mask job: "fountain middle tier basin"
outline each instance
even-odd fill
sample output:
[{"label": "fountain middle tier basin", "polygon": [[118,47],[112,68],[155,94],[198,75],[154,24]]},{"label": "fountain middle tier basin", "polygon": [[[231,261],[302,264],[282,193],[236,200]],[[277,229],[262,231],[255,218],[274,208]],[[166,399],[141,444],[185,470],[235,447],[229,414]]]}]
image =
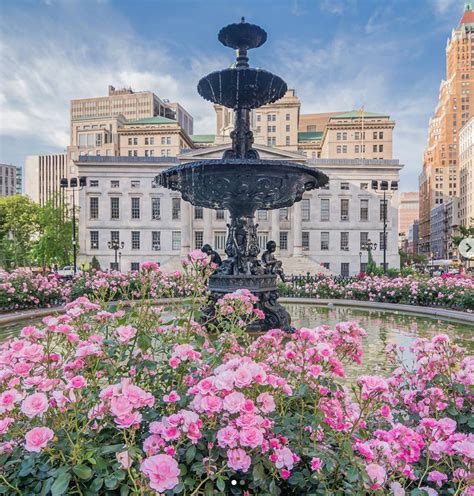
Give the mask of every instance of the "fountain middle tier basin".
[{"label": "fountain middle tier basin", "polygon": [[275,209],[288,207],[301,200],[304,192],[324,186],[329,182],[327,176],[318,170],[302,165],[284,161],[249,159],[223,159],[198,161],[171,168],[156,176],[156,183],[166,188],[181,192],[183,199],[197,206],[214,209],[228,209],[233,216],[252,216],[257,209]]}]

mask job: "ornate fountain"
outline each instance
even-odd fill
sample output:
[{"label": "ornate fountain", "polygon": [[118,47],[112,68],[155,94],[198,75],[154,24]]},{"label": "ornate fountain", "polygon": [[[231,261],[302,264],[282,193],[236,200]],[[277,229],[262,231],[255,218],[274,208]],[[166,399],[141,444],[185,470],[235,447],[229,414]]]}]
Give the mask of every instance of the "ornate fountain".
[{"label": "ornate fountain", "polygon": [[262,45],[267,40],[267,34],[260,26],[246,23],[243,17],[241,22],[224,27],[219,33],[218,38],[223,45],[235,49],[237,53],[236,64],[231,68],[211,73],[198,82],[198,92],[205,100],[234,109],[235,115],[234,129],[231,134],[232,147],[224,152],[222,159],[196,161],[168,169],[156,177],[157,184],[172,190],[180,191],[183,199],[197,206],[213,209],[227,209],[230,213],[225,251],[228,258],[223,261],[209,280],[209,289],[214,299],[241,288],[247,288],[259,298],[259,307],[265,313],[265,318],[253,324],[250,330],[267,330],[272,328],[291,329],[290,315],[278,302],[277,278],[282,275],[280,262],[276,263],[272,252],[274,245],[270,246],[262,260],[257,259],[260,251],[257,234],[258,225],[253,220],[257,209],[271,210],[290,206],[302,199],[304,192],[326,185],[328,177],[318,170],[301,165],[277,160],[262,160],[253,146],[253,134],[250,128],[250,110],[278,101],[287,92],[287,85],[281,78],[267,71],[249,67],[247,51]]}]

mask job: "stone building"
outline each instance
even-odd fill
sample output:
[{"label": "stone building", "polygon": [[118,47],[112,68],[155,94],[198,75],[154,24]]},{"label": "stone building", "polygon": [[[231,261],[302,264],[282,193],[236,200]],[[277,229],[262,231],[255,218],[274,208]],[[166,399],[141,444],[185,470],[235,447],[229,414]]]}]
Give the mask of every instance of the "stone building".
[{"label": "stone building", "polygon": [[410,226],[413,225],[414,221],[418,219],[419,213],[419,192],[402,192],[400,195],[398,222],[399,244],[400,248],[405,247],[408,239]]},{"label": "stone building", "polygon": [[[103,268],[109,268],[114,260],[114,252],[108,248],[108,241],[113,239],[125,242],[120,257],[120,270],[136,270],[145,260],[157,260],[166,270],[177,267],[180,257],[190,250],[199,248],[205,243],[209,243],[222,254],[225,247],[227,215],[225,211],[196,208],[183,201],[177,193],[155,186],[152,179],[160,172],[171,166],[188,161],[221,157],[228,144],[191,150],[174,157],[128,157],[80,156],[76,162],[78,175],[87,177],[87,187],[80,192],[80,263],[87,263],[95,255]],[[288,273],[315,273],[322,270],[322,266],[336,274],[353,275],[364,269],[367,262],[367,253],[364,249],[369,239],[378,244],[373,257],[379,265],[383,259],[383,205],[381,192],[371,189],[371,180],[397,182],[402,165],[395,160],[324,159],[307,159],[301,153],[260,145],[255,146],[263,159],[281,159],[309,165],[320,169],[330,177],[329,188],[307,193],[302,201],[290,208],[273,211],[257,211],[256,218],[260,245],[262,250],[270,238],[277,242],[279,255],[283,260]],[[398,267],[398,191],[389,191],[387,195],[387,261],[389,267]]]},{"label": "stone building", "polygon": [[439,93],[439,100],[429,124],[428,139],[423,160],[423,169],[419,178],[420,210],[420,251],[427,254],[430,250],[431,240],[431,212],[434,207],[443,203],[448,199],[460,195],[460,178],[458,158],[459,144],[459,132],[473,114],[470,101],[471,93],[474,83],[474,12],[472,8],[472,2],[465,2],[465,9],[457,28],[453,30],[446,47],[446,79],[441,82]]},{"label": "stone building", "polygon": [[13,165],[5,164],[0,164],[0,196],[9,196],[17,194],[17,167]]},{"label": "stone building", "polygon": [[459,134],[459,156],[460,178],[460,189],[459,218],[460,224],[466,227],[474,226],[474,117],[471,117],[470,119],[461,130]]}]

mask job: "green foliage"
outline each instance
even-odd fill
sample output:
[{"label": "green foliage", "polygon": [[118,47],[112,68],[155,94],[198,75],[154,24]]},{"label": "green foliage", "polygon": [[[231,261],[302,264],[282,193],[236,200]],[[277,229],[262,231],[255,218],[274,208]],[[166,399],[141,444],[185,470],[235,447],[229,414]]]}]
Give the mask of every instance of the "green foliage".
[{"label": "green foliage", "polygon": [[474,218],[470,218],[470,224],[467,228],[467,226],[459,226],[459,234],[456,235],[452,237],[453,244],[457,247],[461,242],[464,239],[468,237],[474,237]]},{"label": "green foliage", "polygon": [[373,258],[371,250],[368,250],[368,260],[366,268],[366,273],[370,275],[378,275],[379,269],[376,264]]},{"label": "green foliage", "polygon": [[30,252],[39,229],[39,214],[40,206],[35,203],[26,196],[17,195],[0,198],[0,264],[8,269],[30,264]]},{"label": "green foliage", "polygon": [[99,271],[101,270],[101,267],[99,262],[95,255],[94,255],[91,260],[90,267],[91,269]]}]

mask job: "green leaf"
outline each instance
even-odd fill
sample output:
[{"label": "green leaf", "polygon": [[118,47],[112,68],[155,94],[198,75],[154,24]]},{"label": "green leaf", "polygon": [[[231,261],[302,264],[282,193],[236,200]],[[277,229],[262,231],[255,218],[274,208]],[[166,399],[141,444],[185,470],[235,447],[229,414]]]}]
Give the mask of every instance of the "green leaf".
[{"label": "green leaf", "polygon": [[91,491],[95,491],[97,494],[99,491],[103,486],[104,482],[103,478],[99,477],[98,477],[93,480],[89,487]]},{"label": "green leaf", "polygon": [[348,470],[346,478],[349,482],[353,482],[357,481],[359,477],[359,473],[357,469],[358,468],[352,467]]},{"label": "green leaf", "polygon": [[204,490],[204,494],[207,496],[214,496],[214,487],[213,482],[209,480],[205,485]]},{"label": "green leaf", "polygon": [[218,477],[217,480],[217,487],[219,491],[224,492],[225,490],[225,482],[222,477]]},{"label": "green leaf", "polygon": [[123,448],[123,444],[117,444],[115,445],[104,446],[99,450],[101,454],[108,454],[117,452]]},{"label": "green leaf", "polygon": [[73,467],[73,471],[79,478],[83,480],[87,480],[91,478],[92,476],[92,472],[91,468],[85,465],[81,464]]},{"label": "green leaf", "polygon": [[128,496],[130,489],[128,485],[121,485],[120,490],[120,496]]},{"label": "green leaf", "polygon": [[259,463],[254,466],[252,474],[254,481],[260,481],[264,480],[265,476],[264,468],[262,464],[263,463]]},{"label": "green leaf", "polygon": [[190,464],[194,460],[196,453],[196,447],[193,445],[191,445],[186,452],[185,457],[187,463]]},{"label": "green leaf", "polygon": [[119,480],[114,476],[108,477],[110,478],[105,479],[105,486],[109,489],[116,489],[119,485]]},{"label": "green leaf", "polygon": [[51,496],[61,496],[67,494],[67,490],[71,479],[71,473],[63,471],[55,480],[51,488]]}]

